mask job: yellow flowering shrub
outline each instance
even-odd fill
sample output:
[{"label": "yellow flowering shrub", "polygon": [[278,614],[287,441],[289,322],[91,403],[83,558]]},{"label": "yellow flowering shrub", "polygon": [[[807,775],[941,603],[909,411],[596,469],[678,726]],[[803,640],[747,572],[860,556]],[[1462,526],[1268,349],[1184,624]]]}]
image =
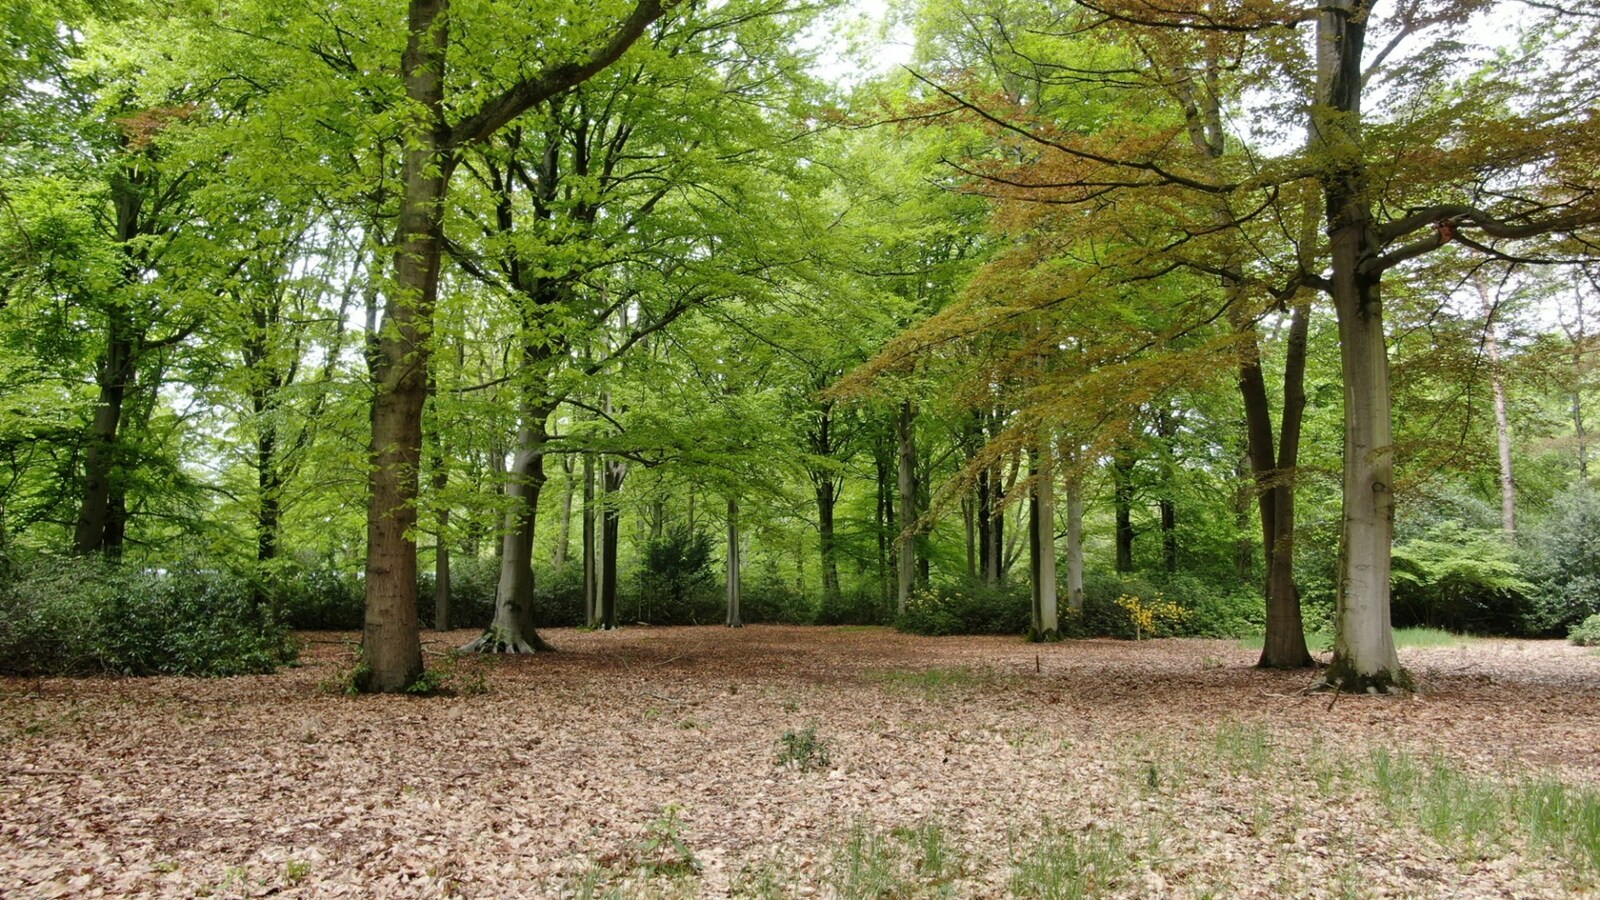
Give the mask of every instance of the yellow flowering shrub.
[{"label": "yellow flowering shrub", "polygon": [[1135,629],[1135,640],[1141,640],[1145,634],[1155,635],[1159,632],[1178,625],[1188,616],[1188,611],[1176,603],[1166,599],[1158,592],[1154,597],[1147,601],[1136,595],[1122,594],[1116,601],[1117,605],[1126,611]]}]

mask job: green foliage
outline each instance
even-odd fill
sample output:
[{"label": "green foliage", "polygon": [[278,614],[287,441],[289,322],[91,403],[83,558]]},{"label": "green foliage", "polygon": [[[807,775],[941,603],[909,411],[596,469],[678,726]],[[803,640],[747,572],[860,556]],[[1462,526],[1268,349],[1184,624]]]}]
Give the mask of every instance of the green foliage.
[{"label": "green foliage", "polygon": [[299,630],[357,630],[363,626],[365,601],[362,581],[353,571],[341,570],[329,562],[308,566],[297,566],[281,574],[273,583],[271,591],[278,616],[289,627]]},{"label": "green foliage", "polygon": [[1440,521],[1430,526],[1420,535],[1398,543],[1393,547],[1393,623],[1398,626],[1416,625],[1482,633],[1510,633],[1518,629],[1523,618],[1523,598],[1531,586],[1522,577],[1512,546],[1496,532],[1469,528],[1455,521]]},{"label": "green foliage", "polygon": [[691,530],[686,523],[680,523],[666,530],[660,538],[649,542],[645,548],[644,570],[641,575],[640,620],[658,624],[695,624],[717,620],[723,610],[715,591],[715,576],[711,567],[712,540],[704,531]]},{"label": "green foliage", "polygon": [[[487,667],[495,664],[495,657],[477,653],[464,654],[451,650],[431,659],[428,668],[413,682],[404,689],[406,693],[422,696],[476,696],[488,693]],[[353,679],[353,683],[358,687],[361,675]]]},{"label": "green foliage", "polygon": [[647,826],[645,839],[640,843],[641,867],[650,875],[679,876],[697,874],[701,869],[701,865],[689,847],[683,835],[683,824],[678,806],[670,804],[663,808],[659,816]]},{"label": "green foliage", "polygon": [[835,896],[842,898],[872,898],[950,895],[953,881],[964,872],[962,855],[951,845],[942,822],[936,819],[927,819],[912,827],[898,827],[885,831],[863,821],[853,823],[847,838],[828,858],[827,884]]},{"label": "green foliage", "polygon": [[818,620],[818,609],[813,600],[805,595],[771,569],[762,569],[752,584],[748,579],[741,583],[741,613],[746,622],[758,622],[792,624],[812,624]]},{"label": "green foliage", "polygon": [[1556,635],[1600,612],[1600,492],[1584,484],[1578,484],[1553,498],[1550,509],[1541,522],[1523,532],[1529,552],[1527,566],[1535,584],[1531,606],[1526,617],[1527,629],[1535,634]]},{"label": "green foliage", "polygon": [[1044,900],[1075,900],[1109,894],[1119,886],[1132,869],[1132,858],[1120,831],[1099,828],[1083,831],[1056,826],[1046,821],[1037,836],[1025,841],[1013,835],[1010,855],[1012,871],[1007,892],[1012,897],[1040,898]]},{"label": "green foliage", "polygon": [[830,763],[829,747],[827,741],[817,735],[813,725],[800,730],[789,729],[779,738],[776,764],[781,767],[789,767],[804,771],[820,770],[828,767]]},{"label": "green foliage", "polygon": [[371,668],[361,659],[360,646],[352,640],[345,643],[346,652],[345,659],[329,675],[318,682],[317,689],[319,693],[331,695],[358,696],[372,673]]},{"label": "green foliage", "polygon": [[257,606],[251,582],[192,560],[173,570],[139,569],[93,557],[68,559],[40,557],[21,564],[12,580],[0,586],[0,671],[20,675],[111,673],[131,675],[161,674],[219,676],[270,672],[294,658],[297,650],[287,628],[267,609]]},{"label": "green foliage", "polygon": [[888,602],[882,595],[881,588],[876,585],[863,584],[850,589],[842,590],[837,598],[821,597],[815,617],[815,623],[821,625],[874,625],[887,624],[892,616]]},{"label": "green foliage", "polygon": [[991,588],[979,581],[967,579],[914,591],[908,601],[906,610],[895,622],[895,627],[904,632],[934,636],[965,634],[1024,634],[1031,623],[1030,599],[1025,585]]},{"label": "green foliage", "polygon": [[1568,639],[1576,646],[1600,646],[1600,613],[1589,617],[1579,624],[1572,626],[1568,633]]},{"label": "green foliage", "polygon": [[[453,628],[486,628],[493,620],[494,604],[499,575],[499,561],[492,557],[459,556],[451,558],[450,585],[451,589],[450,610],[450,623]],[[435,580],[432,570],[419,575],[419,610],[421,625],[431,628],[434,624],[434,597]],[[539,605],[541,612],[545,605],[542,601]]]}]

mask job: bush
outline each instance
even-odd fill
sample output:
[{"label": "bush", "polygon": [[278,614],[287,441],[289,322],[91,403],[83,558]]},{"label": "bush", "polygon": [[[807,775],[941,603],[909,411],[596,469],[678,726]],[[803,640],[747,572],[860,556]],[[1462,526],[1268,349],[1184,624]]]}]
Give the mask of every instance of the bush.
[{"label": "bush", "polygon": [[892,602],[883,596],[880,585],[869,581],[850,589],[841,591],[838,597],[831,599],[825,596],[821,598],[815,618],[816,625],[880,625],[888,623],[892,617]]},{"label": "bush", "polygon": [[1216,585],[1183,573],[1155,577],[1142,573],[1110,573],[1101,571],[1085,573],[1085,598],[1083,612],[1076,616],[1063,616],[1063,633],[1076,637],[1115,637],[1133,639],[1138,631],[1130,608],[1118,600],[1125,597],[1138,598],[1145,607],[1160,600],[1169,602],[1182,611],[1181,617],[1165,619],[1154,632],[1155,636],[1241,637],[1264,631],[1265,608],[1263,598],[1255,588],[1244,588],[1237,584]]},{"label": "bush", "polygon": [[[550,569],[536,574],[535,607],[535,621],[538,628],[561,627],[582,627],[587,624],[584,591],[584,575],[582,559],[572,559],[559,569]],[[486,625],[491,617],[498,570],[495,569],[488,585],[489,618],[484,619]],[[619,595],[619,614],[622,600]]]},{"label": "bush", "polygon": [[1393,552],[1393,624],[1397,627],[1419,626],[1461,632],[1505,634],[1519,632],[1525,615],[1524,598],[1531,587],[1523,578],[1512,548],[1497,532],[1465,527],[1454,521],[1441,521],[1426,528],[1422,533],[1395,545]]},{"label": "bush", "polygon": [[810,624],[817,621],[819,611],[813,600],[800,592],[790,583],[779,576],[775,569],[763,569],[752,582],[746,578],[741,585],[741,617],[748,623]]},{"label": "bush", "polygon": [[1556,496],[1545,519],[1523,532],[1528,553],[1525,565],[1534,584],[1530,604],[1524,618],[1527,630],[1535,634],[1558,635],[1600,612],[1600,493],[1585,484],[1579,484]]},{"label": "bush", "polygon": [[935,636],[965,634],[1022,634],[1027,632],[1032,620],[1031,600],[1027,585],[990,587],[980,581],[963,580],[914,591],[904,613],[895,620],[895,628],[904,632]]},{"label": "bush", "polygon": [[1568,634],[1569,641],[1578,646],[1600,646],[1600,613],[1589,617],[1579,624],[1572,627]]},{"label": "bush", "polygon": [[0,594],[0,672],[19,675],[78,674],[105,672],[133,675],[164,674],[218,676],[269,672],[296,655],[291,636],[270,609],[256,605],[253,584],[246,578],[191,563],[171,571],[120,566],[97,558],[77,559],[40,558],[22,566]]},{"label": "bush", "polygon": [[[493,618],[495,595],[499,574],[499,563],[497,559],[466,556],[453,556],[451,560],[450,584],[451,592],[450,624],[452,628],[487,628]],[[418,583],[419,601],[419,623],[426,628],[434,628],[434,596],[436,581],[432,569],[419,573]]]},{"label": "bush", "polygon": [[308,566],[295,566],[282,572],[270,590],[279,619],[293,629],[308,630],[355,630],[363,627],[365,599],[362,580],[353,571],[341,571],[329,562]]}]

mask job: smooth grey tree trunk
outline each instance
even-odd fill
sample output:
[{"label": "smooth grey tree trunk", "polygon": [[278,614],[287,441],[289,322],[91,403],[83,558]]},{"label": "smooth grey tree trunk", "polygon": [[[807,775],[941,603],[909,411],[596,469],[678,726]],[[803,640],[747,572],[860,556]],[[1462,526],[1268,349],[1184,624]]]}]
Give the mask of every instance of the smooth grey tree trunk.
[{"label": "smooth grey tree trunk", "polygon": [[[547,421],[553,407],[547,402],[524,402],[517,438],[518,445],[507,483],[506,493],[511,502],[506,528],[501,540],[502,549],[493,620],[484,634],[462,648],[463,652],[530,653],[555,649],[538,635],[535,626],[535,591],[533,557],[537,520],[537,505],[545,482],[544,453],[548,438]],[[530,396],[543,396],[542,384],[529,387]]]},{"label": "smooth grey tree trunk", "polygon": [[919,519],[916,485],[916,452],[914,428],[914,412],[910,401],[902,401],[896,421],[896,433],[898,468],[897,486],[900,533],[897,539],[897,615],[905,615],[915,583],[916,567],[916,532]]},{"label": "smooth grey tree trunk", "polygon": [[1324,192],[1330,259],[1329,289],[1338,321],[1344,394],[1343,518],[1335,624],[1334,656],[1325,677],[1328,683],[1343,691],[1384,691],[1413,685],[1399,662],[1392,634],[1390,589],[1394,506],[1394,467],[1389,372],[1380,288],[1381,271],[1373,265],[1381,249],[1371,214],[1371,203],[1361,141],[1362,53],[1371,0],[1327,0],[1317,19],[1317,95],[1311,118],[1312,149],[1324,163],[1320,175]]},{"label": "smooth grey tree trunk", "polygon": [[576,488],[575,482],[574,463],[571,454],[563,454],[561,458],[561,467],[564,479],[557,534],[552,556],[552,567],[558,571],[564,568],[569,558],[571,529]]},{"label": "smooth grey tree trunk", "polygon": [[1067,495],[1067,589],[1068,608],[1075,614],[1082,614],[1084,602],[1083,504],[1081,477],[1075,470],[1066,483]]},{"label": "smooth grey tree trunk", "polygon": [[726,626],[731,627],[743,627],[740,605],[741,593],[741,567],[739,555],[740,536],[738,520],[738,505],[736,500],[730,496],[727,503],[726,591],[727,609]]},{"label": "smooth grey tree trunk", "polygon": [[581,532],[583,545],[582,556],[584,571],[584,595],[586,626],[592,628],[600,626],[600,619],[596,548],[596,493],[594,455],[585,451],[582,462],[583,478],[583,504]]}]

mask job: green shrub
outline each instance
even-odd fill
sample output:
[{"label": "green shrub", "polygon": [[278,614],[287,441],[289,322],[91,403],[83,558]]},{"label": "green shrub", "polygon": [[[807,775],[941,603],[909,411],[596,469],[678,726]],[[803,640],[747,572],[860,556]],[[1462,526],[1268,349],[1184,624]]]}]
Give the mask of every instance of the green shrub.
[{"label": "green shrub", "polygon": [[760,571],[753,581],[747,578],[741,581],[741,616],[748,623],[812,624],[817,621],[819,611],[814,601],[799,591],[788,581],[779,577],[775,569],[768,568]]},{"label": "green shrub", "polygon": [[[487,628],[493,618],[494,602],[499,573],[498,559],[466,556],[453,556],[451,560],[450,585],[450,623],[453,628]],[[432,570],[419,573],[418,585],[419,597],[419,621],[424,628],[434,628],[434,597],[436,581]]]},{"label": "green shrub", "polygon": [[1393,624],[1398,627],[1421,626],[1461,632],[1505,634],[1519,632],[1524,616],[1524,598],[1532,586],[1524,581],[1512,547],[1497,532],[1468,528],[1454,521],[1435,522],[1417,535],[1395,545],[1393,552]]},{"label": "green shrub", "polygon": [[816,625],[878,625],[888,623],[892,617],[892,603],[883,596],[880,586],[869,582],[840,592],[839,596],[831,599],[824,596],[820,601],[815,618]]},{"label": "green shrub", "polygon": [[1549,511],[1543,520],[1521,532],[1527,551],[1525,565],[1534,584],[1529,608],[1525,614],[1525,627],[1531,633],[1556,636],[1600,612],[1600,493],[1585,484],[1578,484],[1552,499]]},{"label": "green shrub", "polygon": [[[541,569],[536,572],[535,609],[535,621],[538,627],[581,627],[587,624],[586,617],[583,564],[581,558],[575,557],[559,568]],[[495,590],[497,586],[498,570],[496,566],[486,585],[487,593],[485,626],[492,619]],[[623,598],[619,595],[619,614]]]},{"label": "green shrub", "polygon": [[973,580],[963,580],[913,591],[905,612],[896,619],[895,626],[899,631],[934,636],[964,634],[1024,634],[1032,622],[1031,599],[1026,584],[995,588]]},{"label": "green shrub", "polygon": [[21,675],[112,673],[134,675],[165,674],[219,676],[268,672],[294,657],[295,649],[288,631],[269,608],[258,607],[250,580],[191,561],[174,569],[140,569],[95,558],[69,559],[39,558],[22,567],[0,592],[0,671]]},{"label": "green shrub", "polygon": [[1568,638],[1572,643],[1578,646],[1600,646],[1600,613],[1589,617],[1579,624],[1573,626],[1569,631]]},{"label": "green shrub", "polygon": [[711,566],[712,543],[709,535],[697,529],[691,530],[687,524],[678,524],[666,530],[659,538],[649,541],[645,548],[644,563],[640,584],[639,620],[668,625],[693,624],[720,620],[725,612],[725,596],[715,591],[716,579]]},{"label": "green shrub", "polygon": [[828,768],[830,762],[829,743],[817,735],[814,726],[799,730],[787,730],[778,741],[778,752],[775,763],[781,767],[790,767],[805,771]]},{"label": "green shrub", "polygon": [[278,617],[294,630],[355,630],[363,627],[365,597],[362,581],[354,571],[340,570],[329,561],[309,566],[296,565],[280,573],[270,590]]}]

